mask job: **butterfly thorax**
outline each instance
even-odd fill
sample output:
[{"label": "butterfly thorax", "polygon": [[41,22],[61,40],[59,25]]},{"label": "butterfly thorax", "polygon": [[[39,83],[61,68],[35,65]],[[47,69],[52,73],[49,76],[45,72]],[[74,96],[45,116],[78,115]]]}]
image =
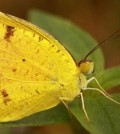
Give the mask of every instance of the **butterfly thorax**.
[{"label": "butterfly thorax", "polygon": [[81,90],[87,87],[87,78],[86,80],[87,74],[88,74],[92,73],[94,68],[94,65],[92,61],[88,61],[88,60],[86,61],[82,61],[79,63],[77,67],[79,68],[76,69],[76,73],[72,76],[74,77],[71,77],[67,83],[60,84],[61,96],[61,97],[66,99],[67,101],[71,101],[80,94]]},{"label": "butterfly thorax", "polygon": [[70,101],[74,100],[74,98],[80,94],[79,83],[79,77],[76,75],[77,76],[73,76],[68,83],[60,84],[61,97],[60,95],[60,97],[64,99],[64,100],[69,102]]}]

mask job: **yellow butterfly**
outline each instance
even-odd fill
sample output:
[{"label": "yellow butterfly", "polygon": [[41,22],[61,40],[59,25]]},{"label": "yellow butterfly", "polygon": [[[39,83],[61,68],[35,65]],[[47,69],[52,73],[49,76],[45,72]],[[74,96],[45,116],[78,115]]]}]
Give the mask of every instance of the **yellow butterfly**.
[{"label": "yellow butterfly", "polygon": [[20,119],[35,113],[49,109],[56,106],[61,102],[67,107],[65,101],[69,102],[73,100],[77,96],[81,95],[82,105],[83,109],[87,118],[89,119],[87,113],[85,109],[84,101],[82,91],[89,89],[93,90],[97,90],[107,97],[113,101],[118,103],[110,97],[102,90],[95,88],[91,88],[87,87],[88,83],[89,83],[93,80],[95,80],[101,89],[102,89],[95,77],[93,77],[87,81],[86,75],[93,72],[94,66],[93,62],[85,59],[77,64],[72,57],[64,47],[56,40],[50,35],[41,29],[28,22],[10,15],[6,14],[0,12],[0,122],[4,122],[16,120]]}]

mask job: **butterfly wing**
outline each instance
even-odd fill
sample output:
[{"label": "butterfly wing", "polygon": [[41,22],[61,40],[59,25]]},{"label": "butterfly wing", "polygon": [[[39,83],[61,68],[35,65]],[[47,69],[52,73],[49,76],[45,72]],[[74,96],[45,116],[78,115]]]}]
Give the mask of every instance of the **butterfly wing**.
[{"label": "butterfly wing", "polygon": [[65,50],[63,46],[51,36],[44,31],[25,21],[12,16],[0,13],[0,121],[7,121],[16,120],[32,114],[41,111],[48,109],[55,106],[60,102],[59,97],[61,96],[61,92],[59,87],[61,82],[67,83],[73,76],[76,70],[76,66],[72,58],[69,53]]}]

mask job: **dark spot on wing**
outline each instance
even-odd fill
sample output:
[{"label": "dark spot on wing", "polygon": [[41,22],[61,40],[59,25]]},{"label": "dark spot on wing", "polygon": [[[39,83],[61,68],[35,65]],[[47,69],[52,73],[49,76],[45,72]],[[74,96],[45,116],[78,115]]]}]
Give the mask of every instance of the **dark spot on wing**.
[{"label": "dark spot on wing", "polygon": [[14,27],[10,26],[6,26],[6,32],[4,38],[5,40],[10,41],[10,37],[14,35]]},{"label": "dark spot on wing", "polygon": [[63,87],[65,86],[63,84],[59,84]]},{"label": "dark spot on wing", "polygon": [[13,72],[17,72],[15,71],[18,69],[14,68],[12,70]]},{"label": "dark spot on wing", "polygon": [[4,88],[1,92],[3,97],[3,101],[5,104],[6,106],[8,102],[12,100],[10,99],[8,94],[6,90]]},{"label": "dark spot on wing", "polygon": [[54,47],[54,45],[50,46],[53,47]]},{"label": "dark spot on wing", "polygon": [[3,97],[8,97],[8,94],[6,90],[4,89],[3,88],[2,93]]},{"label": "dark spot on wing", "polygon": [[65,61],[69,63],[69,60],[65,60]]},{"label": "dark spot on wing", "polygon": [[27,60],[23,59],[21,60],[24,62]]},{"label": "dark spot on wing", "polygon": [[55,51],[58,53],[61,51],[59,50]]},{"label": "dark spot on wing", "polygon": [[40,94],[38,90],[35,90],[37,94]]},{"label": "dark spot on wing", "polygon": [[43,40],[43,38],[41,37],[39,37],[39,42]]}]

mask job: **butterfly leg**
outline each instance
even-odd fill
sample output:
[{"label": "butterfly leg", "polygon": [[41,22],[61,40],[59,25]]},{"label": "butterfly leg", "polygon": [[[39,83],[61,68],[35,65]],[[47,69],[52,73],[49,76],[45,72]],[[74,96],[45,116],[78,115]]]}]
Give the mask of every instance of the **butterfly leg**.
[{"label": "butterfly leg", "polygon": [[69,108],[65,101],[66,101],[66,99],[61,97],[60,99],[59,97],[60,100],[64,105],[68,110]]},{"label": "butterfly leg", "polygon": [[[83,93],[82,92],[78,95],[80,95],[82,104],[82,108],[88,121],[90,121],[86,110],[84,100]],[[69,100],[66,98],[62,98],[61,96],[60,100],[64,105],[67,109],[71,118],[72,118],[71,115],[71,114],[70,110],[68,106],[65,102],[65,101]]]},{"label": "butterfly leg", "polygon": [[60,99],[60,100],[66,108],[67,109],[71,120],[73,121],[73,118],[70,110],[66,102],[68,101],[68,98],[64,98],[62,97],[58,99]]},{"label": "butterfly leg", "polygon": [[120,103],[113,99],[109,96],[106,94],[101,90],[97,88],[91,88],[87,87],[89,88],[85,88],[82,90],[93,90],[98,91],[106,97],[112,101],[118,104],[120,104]]},{"label": "butterfly leg", "polygon": [[106,95],[111,97],[111,95],[110,95],[106,92],[105,91],[102,87],[98,81],[95,77],[90,78],[88,81],[87,79],[87,84],[88,84],[92,81],[94,80],[99,87]]},{"label": "butterfly leg", "polygon": [[82,104],[82,108],[88,121],[90,121],[86,110],[84,100],[83,93],[81,91],[80,95]]}]

